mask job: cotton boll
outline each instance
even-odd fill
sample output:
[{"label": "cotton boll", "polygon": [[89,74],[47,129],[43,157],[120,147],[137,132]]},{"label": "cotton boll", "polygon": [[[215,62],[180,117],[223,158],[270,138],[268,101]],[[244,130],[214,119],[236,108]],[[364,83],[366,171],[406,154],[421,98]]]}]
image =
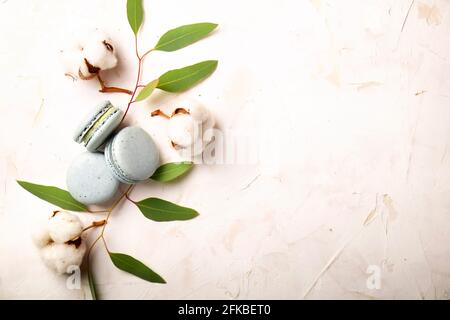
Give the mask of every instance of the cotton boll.
[{"label": "cotton boll", "polygon": [[84,255],[86,251],[86,246],[82,240],[78,245],[73,244],[61,243],[53,243],[48,245],[41,249],[41,256],[45,264],[51,269],[55,271],[59,274],[67,273],[70,266],[80,266],[83,260]]},{"label": "cotton boll", "polygon": [[202,134],[203,142],[206,144],[208,144],[212,139],[214,135],[214,132],[215,120],[211,113],[209,113],[209,116],[207,120],[203,123],[202,128]]},{"label": "cotton boll", "polygon": [[70,76],[73,78],[78,78],[79,76],[80,68],[84,63],[81,50],[78,48],[74,48],[63,51],[61,56],[63,65],[64,71],[65,74]]},{"label": "cotton boll", "polygon": [[214,135],[214,129],[215,121],[210,111],[201,104],[194,100],[190,100],[177,103],[178,107],[173,113],[169,120],[169,136],[175,148],[183,158],[188,159],[200,155],[203,151],[207,144],[211,142]]},{"label": "cotton boll", "polygon": [[80,79],[84,80],[88,80],[92,79],[97,75],[100,70],[100,69],[93,66],[89,63],[88,63],[86,59],[82,58],[79,66],[77,75]]},{"label": "cotton boll", "polygon": [[52,240],[49,233],[47,221],[36,224],[33,228],[31,235],[33,242],[38,248],[42,248],[52,242]]},{"label": "cotton boll", "polygon": [[94,78],[101,69],[95,67],[88,63],[86,61],[83,55],[83,47],[80,45],[75,47],[67,49],[61,52],[61,59],[64,70],[65,75],[71,76],[73,78],[77,79],[88,80]]},{"label": "cotton boll", "polygon": [[181,157],[185,159],[190,159],[199,155],[203,153],[204,148],[205,144],[203,142],[201,138],[198,138],[190,145],[186,147],[182,147],[176,146],[176,148],[178,151]]},{"label": "cotton boll", "polygon": [[107,35],[102,32],[97,31],[90,35],[88,39],[79,41],[76,45],[66,50],[62,51],[62,61],[64,68],[65,74],[77,78],[88,80],[93,78],[102,70],[106,70],[114,68],[117,64],[117,61],[111,39]]},{"label": "cotton boll", "polygon": [[66,212],[60,212],[50,219],[48,225],[48,231],[51,238],[54,242],[58,243],[62,243],[78,238],[82,232],[83,226],[81,220],[76,215]]},{"label": "cotton boll", "polygon": [[114,68],[117,64],[117,59],[114,53],[114,47],[110,38],[103,33],[97,32],[88,40],[84,46],[83,50],[82,55],[85,60],[86,67],[91,68],[90,73],[95,73],[93,68],[97,68],[100,70],[106,70]]},{"label": "cotton boll", "polygon": [[211,116],[210,115],[210,111],[201,104],[196,101],[192,100],[188,105],[189,105],[188,111],[189,113],[193,118],[195,120],[202,123],[206,122]]},{"label": "cotton boll", "polygon": [[200,134],[199,125],[189,114],[176,114],[170,118],[169,123],[168,129],[170,138],[172,142],[178,146],[183,147],[187,147],[193,144],[193,142],[197,140]]}]

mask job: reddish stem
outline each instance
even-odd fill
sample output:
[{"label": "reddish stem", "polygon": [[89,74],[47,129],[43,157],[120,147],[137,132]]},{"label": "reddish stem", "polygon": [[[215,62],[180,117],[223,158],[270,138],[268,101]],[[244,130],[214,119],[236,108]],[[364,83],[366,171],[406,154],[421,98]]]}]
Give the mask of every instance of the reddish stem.
[{"label": "reddish stem", "polygon": [[155,49],[153,48],[149,50],[142,55],[141,59],[145,59],[143,58],[145,57],[151,52]]},{"label": "reddish stem", "polygon": [[125,194],[126,199],[131,202],[135,204],[137,203],[131,199],[128,194]]},{"label": "reddish stem", "polygon": [[141,57],[139,56],[138,47],[138,39],[136,34],[135,36],[135,52],[138,59],[139,60],[141,60]]},{"label": "reddish stem", "polygon": [[137,73],[136,82],[134,90],[131,95],[131,97],[128,103],[127,107],[123,116],[121,122],[122,123],[127,115],[131,105],[134,102],[134,98],[139,87],[142,87],[139,85],[140,81],[142,62],[142,60],[145,55],[142,57],[139,56],[138,47],[138,40],[136,34],[135,36],[135,52],[138,59],[138,69]]}]

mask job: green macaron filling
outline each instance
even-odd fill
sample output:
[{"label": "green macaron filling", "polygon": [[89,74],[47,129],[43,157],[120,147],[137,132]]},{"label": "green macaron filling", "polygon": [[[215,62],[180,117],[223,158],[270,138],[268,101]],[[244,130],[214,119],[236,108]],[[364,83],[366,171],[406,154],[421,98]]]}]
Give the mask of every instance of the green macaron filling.
[{"label": "green macaron filling", "polygon": [[83,136],[81,140],[84,144],[87,144],[94,134],[103,123],[113,114],[118,111],[114,107],[110,106],[95,122],[91,127]]}]

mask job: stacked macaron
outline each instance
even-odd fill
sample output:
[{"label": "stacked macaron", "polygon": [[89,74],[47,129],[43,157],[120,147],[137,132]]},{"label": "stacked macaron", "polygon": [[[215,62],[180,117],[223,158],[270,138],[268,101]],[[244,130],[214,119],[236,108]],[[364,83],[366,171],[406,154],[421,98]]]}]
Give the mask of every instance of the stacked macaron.
[{"label": "stacked macaron", "polygon": [[104,204],[113,198],[117,191],[120,183],[133,184],[148,180],[152,176],[159,164],[159,152],[154,142],[148,133],[139,127],[133,126],[117,130],[123,116],[123,112],[112,105],[108,100],[97,106],[84,120],[75,133],[74,140],[85,146],[88,151],[75,158],[67,173],[67,186],[69,191],[74,198],[84,204]]}]

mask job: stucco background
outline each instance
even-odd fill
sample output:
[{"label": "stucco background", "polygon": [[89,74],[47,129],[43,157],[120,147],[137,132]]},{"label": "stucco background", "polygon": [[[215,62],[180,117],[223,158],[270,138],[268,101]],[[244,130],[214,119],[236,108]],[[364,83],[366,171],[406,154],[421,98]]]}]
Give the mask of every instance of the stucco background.
[{"label": "stucco background", "polygon": [[[256,160],[213,165],[201,165],[179,182],[167,185],[155,183],[137,187],[132,196],[137,199],[155,195],[197,209],[201,215],[189,222],[159,223],[146,220],[130,203],[125,202],[113,213],[106,234],[110,249],[131,254],[148,264],[169,282],[165,286],[148,283],[115,269],[100,245],[94,253],[94,268],[102,298],[171,299],[333,298],[344,299],[450,299],[450,60],[450,2],[446,0],[347,0],[177,1],[145,0],[146,21],[140,34],[141,48],[150,48],[166,30],[186,23],[209,21],[220,23],[219,30],[209,38],[175,53],[151,53],[144,66],[144,80],[150,80],[167,70],[210,58],[220,60],[216,74],[184,95],[196,97],[212,109],[228,141],[248,140],[247,145],[256,147]],[[75,299],[90,298],[85,282],[82,290],[67,290],[65,277],[55,275],[45,268],[30,240],[29,229],[35,219],[45,217],[55,208],[27,193],[16,184],[15,178],[65,188],[65,172],[72,158],[83,150],[70,139],[77,119],[101,99],[109,98],[115,105],[124,106],[127,96],[99,94],[96,82],[73,81],[63,75],[58,53],[75,37],[96,27],[107,31],[114,40],[120,56],[120,67],[106,74],[109,84],[132,87],[136,70],[132,34],[126,18],[125,1],[90,0],[74,1],[0,0],[0,156],[0,298]],[[174,96],[160,93],[133,107],[129,120],[146,128],[164,150],[164,120],[148,117],[156,107],[171,105]],[[375,270],[382,277],[379,289],[366,285]],[[166,150],[164,161],[174,156]],[[87,224],[93,217],[84,216]]]}]

